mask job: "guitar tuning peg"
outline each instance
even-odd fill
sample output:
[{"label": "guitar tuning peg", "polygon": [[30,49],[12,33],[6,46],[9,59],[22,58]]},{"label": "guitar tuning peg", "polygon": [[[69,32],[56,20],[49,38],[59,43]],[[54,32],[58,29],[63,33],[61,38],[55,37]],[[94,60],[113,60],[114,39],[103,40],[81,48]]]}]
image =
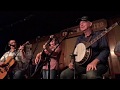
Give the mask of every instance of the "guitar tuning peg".
[{"label": "guitar tuning peg", "polygon": [[107,28],[104,29],[107,30]]}]

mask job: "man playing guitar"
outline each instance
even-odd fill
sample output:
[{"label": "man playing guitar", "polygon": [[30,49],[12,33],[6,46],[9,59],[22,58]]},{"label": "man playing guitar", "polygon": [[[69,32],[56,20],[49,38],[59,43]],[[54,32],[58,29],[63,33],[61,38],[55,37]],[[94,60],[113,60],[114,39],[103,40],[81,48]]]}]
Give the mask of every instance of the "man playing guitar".
[{"label": "man playing guitar", "polygon": [[0,79],[22,79],[24,77],[24,73],[22,69],[23,62],[24,64],[26,61],[25,53],[24,49],[24,45],[21,45],[18,50],[16,49],[17,47],[16,41],[14,40],[10,40],[8,44],[8,45],[10,48],[10,50],[5,53],[4,54],[1,58],[0,61]]}]

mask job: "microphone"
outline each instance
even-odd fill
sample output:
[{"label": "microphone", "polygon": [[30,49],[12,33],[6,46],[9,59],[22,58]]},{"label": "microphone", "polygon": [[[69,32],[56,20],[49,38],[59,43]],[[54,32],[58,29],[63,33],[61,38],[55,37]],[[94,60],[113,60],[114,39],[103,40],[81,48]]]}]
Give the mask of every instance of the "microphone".
[{"label": "microphone", "polygon": [[54,35],[50,35],[50,39],[53,39],[54,37]]},{"label": "microphone", "polygon": [[48,44],[53,40],[54,36],[55,35],[50,35],[50,37],[46,43],[47,44]]},{"label": "microphone", "polygon": [[8,44],[10,45],[8,46],[12,46],[15,47],[15,45]]},{"label": "microphone", "polygon": [[50,37],[48,41],[49,44],[53,39],[54,37],[54,35],[50,35]]}]

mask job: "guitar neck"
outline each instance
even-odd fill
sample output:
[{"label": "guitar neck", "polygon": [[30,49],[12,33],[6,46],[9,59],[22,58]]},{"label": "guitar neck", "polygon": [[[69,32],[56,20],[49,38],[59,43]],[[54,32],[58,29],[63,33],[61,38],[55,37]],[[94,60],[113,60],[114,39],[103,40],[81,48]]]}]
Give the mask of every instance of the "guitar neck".
[{"label": "guitar neck", "polygon": [[108,29],[104,29],[106,30],[102,32],[102,33],[92,40],[87,44],[87,48],[93,44],[94,43],[105,35],[119,24],[117,22],[115,23],[110,27]]}]

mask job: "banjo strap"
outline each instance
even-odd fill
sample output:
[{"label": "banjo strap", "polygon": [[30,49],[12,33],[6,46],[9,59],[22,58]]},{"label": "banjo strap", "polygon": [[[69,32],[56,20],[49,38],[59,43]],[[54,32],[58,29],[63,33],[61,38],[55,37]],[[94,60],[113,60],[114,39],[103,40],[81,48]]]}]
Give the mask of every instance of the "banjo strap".
[{"label": "banjo strap", "polygon": [[91,38],[92,40],[92,36],[91,34],[87,41],[87,43],[90,42]]}]

